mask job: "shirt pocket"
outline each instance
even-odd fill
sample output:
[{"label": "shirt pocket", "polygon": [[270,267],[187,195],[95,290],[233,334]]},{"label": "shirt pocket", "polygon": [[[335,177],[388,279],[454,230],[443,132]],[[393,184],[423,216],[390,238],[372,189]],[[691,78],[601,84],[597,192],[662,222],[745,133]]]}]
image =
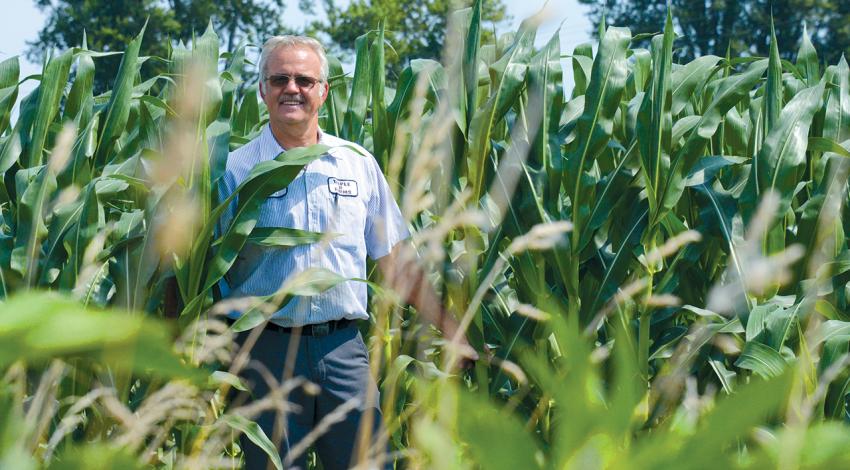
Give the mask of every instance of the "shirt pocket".
[{"label": "shirt pocket", "polygon": [[341,240],[345,243],[359,246],[365,243],[364,238],[365,226],[367,213],[366,209],[365,198],[360,187],[358,192],[349,191],[348,195],[343,192],[339,193],[331,192],[332,186],[328,191],[327,197],[328,205],[331,210],[329,212],[331,220],[331,232],[341,234]]},{"label": "shirt pocket", "polygon": [[292,195],[287,187],[270,195],[264,202],[261,207],[257,223],[257,227],[288,227],[295,228],[292,212],[294,203]]}]

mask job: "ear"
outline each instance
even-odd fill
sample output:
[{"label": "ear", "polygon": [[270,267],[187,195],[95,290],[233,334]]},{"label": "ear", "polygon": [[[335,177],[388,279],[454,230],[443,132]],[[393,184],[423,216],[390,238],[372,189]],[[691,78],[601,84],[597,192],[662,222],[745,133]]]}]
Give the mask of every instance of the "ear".
[{"label": "ear", "polygon": [[322,104],[327,99],[327,95],[329,90],[329,86],[326,82],[321,84],[321,86],[318,91],[318,95],[322,100]]},{"label": "ear", "polygon": [[264,80],[260,79],[259,83],[258,81],[258,86],[260,95],[263,100],[265,99],[265,91]]}]

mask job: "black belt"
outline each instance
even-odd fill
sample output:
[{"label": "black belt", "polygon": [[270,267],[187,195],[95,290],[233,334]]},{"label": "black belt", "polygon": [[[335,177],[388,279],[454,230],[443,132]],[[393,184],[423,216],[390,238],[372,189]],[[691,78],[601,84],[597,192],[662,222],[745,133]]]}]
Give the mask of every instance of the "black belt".
[{"label": "black belt", "polygon": [[[284,327],[271,322],[266,322],[264,329],[289,334],[293,333],[297,329],[301,330],[301,335],[310,336],[326,336],[335,331],[346,328],[355,324],[355,320],[347,319],[341,319],[315,324],[309,324],[299,327]],[[227,321],[231,324],[235,323],[235,320],[228,318]]]}]

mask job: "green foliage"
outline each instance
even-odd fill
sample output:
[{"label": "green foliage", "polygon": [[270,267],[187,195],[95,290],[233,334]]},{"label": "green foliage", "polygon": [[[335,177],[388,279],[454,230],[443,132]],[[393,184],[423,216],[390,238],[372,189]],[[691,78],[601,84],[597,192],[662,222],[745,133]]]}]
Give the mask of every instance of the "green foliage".
[{"label": "green foliage", "polygon": [[[355,40],[366,31],[377,30],[381,21],[386,31],[387,40],[392,47],[385,56],[388,79],[394,83],[413,59],[439,59],[443,51],[449,13],[459,7],[458,2],[451,0],[430,0],[418,2],[401,2],[389,0],[357,0],[349,2],[343,7],[338,6],[337,0],[323,0],[322,8],[327,14],[326,20],[314,22],[306,31],[310,34],[326,34],[336,47],[335,51],[345,56],[356,51]],[[498,23],[506,19],[504,4],[499,0],[489,0],[482,3],[482,20],[489,22]],[[489,27],[484,34],[486,39],[493,40]],[[459,3],[472,4],[470,0]]]},{"label": "green foliage", "polygon": [[19,295],[3,304],[4,314],[2,318],[2,348],[0,352],[0,367],[6,368],[19,361],[40,364],[52,358],[87,358],[108,364],[116,370],[135,371],[141,373],[151,372],[164,377],[199,377],[196,371],[180,363],[171,353],[169,332],[152,319],[126,312],[122,313],[93,312],[86,309],[78,302],[71,299],[44,295]]},{"label": "green foliage", "polygon": [[[249,42],[261,44],[270,30],[278,34],[286,30],[281,20],[285,5],[283,0],[263,0],[218,2],[210,0],[138,0],[117,2],[98,0],[36,0],[36,4],[47,16],[47,20],[37,39],[29,44],[28,57],[32,60],[41,60],[53,48],[63,49],[79,46],[83,37],[87,43],[82,48],[120,54],[145,25],[146,30],[145,52],[151,56],[166,58],[177,40],[191,40],[212,24],[219,35],[225,39],[227,51],[234,51],[240,43]],[[96,91],[103,92],[111,86],[121,57],[112,55],[100,58],[94,81]],[[143,63],[143,71],[150,76],[165,72],[167,68],[164,63],[154,60]]]},{"label": "green foliage", "polygon": [[[850,4],[841,0],[748,0],[744,1],[662,0],[637,0],[619,1],[597,0],[578,0],[590,6],[589,17],[595,25],[604,18],[607,24],[629,25],[635,33],[655,33],[662,30],[668,5],[673,9],[674,22],[681,37],[677,41],[678,57],[684,61],[711,54],[725,56],[728,47],[734,56],[739,54],[768,55],[771,46],[775,44],[785,60],[793,58],[803,37],[811,35],[808,40],[820,52],[822,59],[829,63],[836,63],[841,56],[850,53],[850,34],[845,26],[850,18]],[[770,42],[771,16],[776,23],[777,42]]]},{"label": "green foliage", "polygon": [[[483,35],[483,1],[449,16],[446,61],[410,60],[393,84],[385,75],[394,41],[389,23],[358,35],[354,75],[347,77],[333,58],[330,96],[319,118],[322,128],[374,151],[414,231],[421,259],[449,314],[456,316],[482,357],[469,372],[456,373],[454,350],[418,324],[414,311],[399,306],[375,273],[366,281],[373,289],[372,361],[381,384],[388,438],[412,468],[727,468],[847,465],[850,384],[847,353],[850,342],[850,250],[847,218],[850,98],[847,61],[822,67],[817,42],[803,40],[794,62],[782,60],[778,46],[759,57],[705,56],[684,64],[676,61],[675,15],[643,50],[628,27],[602,27],[599,47],[580,46],[564,59],[557,33],[538,48],[531,23],[495,42]],[[228,152],[256,137],[268,120],[255,88],[243,86],[244,48],[220,55],[221,39],[212,29],[170,52],[168,76],[140,73],[147,28],[129,42],[111,92],[98,93],[93,82],[101,61],[88,49],[72,49],[47,61],[38,90],[20,100],[19,120],[10,124],[7,112],[17,100],[18,61],[0,62],[0,345],[0,465],[25,467],[97,464],[214,467],[234,465],[240,456],[232,442],[240,432],[273,454],[274,443],[251,422],[250,408],[228,398],[229,388],[244,389],[231,346],[234,331],[257,332],[269,313],[297,295],[313,295],[347,280],[330,271],[312,270],[292,278],[270,297],[216,303],[216,286],[248,243],[279,250],[336,236],[256,225],[261,204],[328,149],[321,146],[293,150],[255,167],[233,196],[220,201],[215,191]],[[234,222],[222,234],[213,229],[232,200],[237,200]],[[568,98],[563,87],[563,59],[576,71],[576,87]],[[234,307],[248,313],[231,328],[214,317]],[[154,318],[179,313],[173,332]]]}]

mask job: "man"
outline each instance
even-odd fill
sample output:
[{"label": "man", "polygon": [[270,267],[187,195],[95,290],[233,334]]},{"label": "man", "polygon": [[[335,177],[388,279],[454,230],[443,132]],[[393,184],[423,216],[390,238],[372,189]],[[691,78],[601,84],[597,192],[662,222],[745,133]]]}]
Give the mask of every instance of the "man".
[{"label": "man", "polygon": [[[328,153],[307,165],[288,187],[272,195],[264,204],[257,225],[261,227],[284,227],[342,234],[328,242],[282,249],[272,249],[251,245],[245,247],[229,273],[230,296],[254,296],[275,293],[289,276],[309,268],[326,268],[348,278],[366,278],[366,256],[377,260],[380,267],[386,271],[409,233],[406,224],[375,159],[360,147],[362,154],[347,147],[354,144],[326,134],[318,127],[318,112],[328,95],[328,66],[322,45],[310,37],[276,36],[264,43],[260,61],[260,93],[268,108],[270,123],[258,137],[229,155],[219,195],[223,198],[231,194],[257,163],[275,158],[281,151],[320,143],[333,147]],[[360,404],[316,441],[316,448],[325,470],[349,468],[362,415],[372,412],[375,424],[381,422],[377,400],[367,400],[367,396],[377,397],[377,388],[370,374],[367,351],[355,322],[368,319],[366,284],[349,280],[313,297],[297,297],[273,315],[250,354],[279,379],[284,369],[288,351],[296,351],[293,373],[319,385],[319,395],[311,395],[298,388],[287,398],[300,409],[288,414],[281,452],[285,454],[325,417],[343,404]],[[448,334],[456,332],[456,321],[443,315],[433,290],[428,289],[420,270],[414,268],[412,281],[418,285],[412,300],[426,316]],[[267,458],[260,449],[243,439],[247,468],[266,468]],[[259,373],[249,371],[248,379],[254,383],[254,396],[261,396],[269,391]],[[267,413],[257,421],[269,437],[274,430],[274,413]],[[306,467],[304,454],[289,459],[293,466]],[[225,213],[221,223],[226,228],[233,216]]]}]

